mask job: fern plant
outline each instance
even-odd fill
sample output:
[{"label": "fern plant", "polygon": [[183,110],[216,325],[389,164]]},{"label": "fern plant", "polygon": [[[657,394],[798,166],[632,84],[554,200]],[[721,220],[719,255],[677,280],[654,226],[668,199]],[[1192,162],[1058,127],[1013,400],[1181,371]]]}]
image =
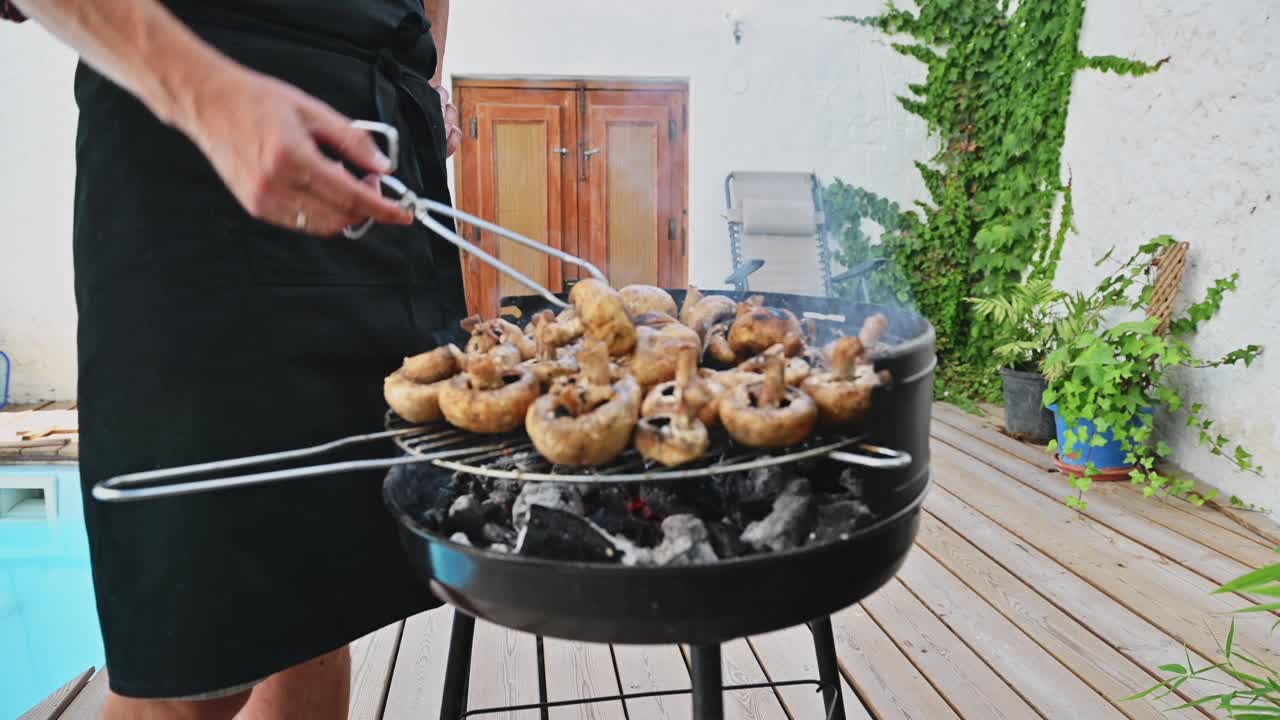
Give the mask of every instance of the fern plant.
[{"label": "fern plant", "polygon": [[1051,279],[1037,278],[1013,287],[1006,295],[999,297],[967,298],[976,317],[988,323],[995,338],[994,355],[1002,367],[1029,372],[1039,372],[1041,364],[1057,344],[1059,326],[1066,318],[1068,294],[1054,288]]}]

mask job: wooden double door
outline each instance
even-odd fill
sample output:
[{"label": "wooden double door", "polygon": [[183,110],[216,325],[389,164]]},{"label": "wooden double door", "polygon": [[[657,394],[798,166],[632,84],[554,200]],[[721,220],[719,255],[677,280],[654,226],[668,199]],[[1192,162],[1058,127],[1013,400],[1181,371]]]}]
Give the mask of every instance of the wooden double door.
[{"label": "wooden double door", "polygon": [[[614,288],[637,282],[677,288],[687,281],[687,88],[679,84],[555,81],[457,81],[454,91],[465,137],[455,161],[455,199],[461,209],[591,262],[606,274]],[[581,274],[578,268],[462,223],[460,233],[530,278],[556,292]],[[463,256],[469,310],[492,317],[502,296],[532,293],[525,287],[473,257]]]}]

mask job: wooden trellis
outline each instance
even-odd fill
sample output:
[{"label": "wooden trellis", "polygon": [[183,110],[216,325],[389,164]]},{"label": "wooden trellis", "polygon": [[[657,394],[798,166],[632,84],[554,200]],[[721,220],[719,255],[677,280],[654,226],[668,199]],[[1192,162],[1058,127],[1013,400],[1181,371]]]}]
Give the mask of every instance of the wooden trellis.
[{"label": "wooden trellis", "polygon": [[1156,274],[1153,292],[1147,311],[1147,316],[1158,318],[1160,322],[1156,329],[1157,333],[1163,335],[1168,331],[1173,313],[1173,305],[1180,288],[1186,265],[1186,259],[1189,243],[1184,241],[1165,248],[1152,262],[1152,267]]}]

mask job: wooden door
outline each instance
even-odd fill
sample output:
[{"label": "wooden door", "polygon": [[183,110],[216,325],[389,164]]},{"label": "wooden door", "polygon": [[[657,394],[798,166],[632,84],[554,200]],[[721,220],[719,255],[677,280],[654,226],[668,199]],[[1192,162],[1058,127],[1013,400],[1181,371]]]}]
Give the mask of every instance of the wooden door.
[{"label": "wooden door", "polygon": [[[459,208],[555,248],[577,253],[576,181],[576,154],[573,150],[577,127],[574,93],[561,90],[536,90],[480,89],[463,93],[459,110],[471,125],[471,136],[463,142],[458,165]],[[563,282],[561,263],[546,255],[492,234],[467,227],[462,234],[490,253],[545,287],[559,289]],[[469,311],[495,316],[499,297],[531,293],[526,287],[468,254],[463,258]]]},{"label": "wooden door", "polygon": [[580,211],[582,235],[590,240],[584,250],[591,261],[605,272],[615,288],[636,282],[669,287],[684,283],[684,255],[683,178],[682,163],[678,160],[682,130],[682,99],[676,93],[637,91],[593,90],[586,92],[586,147],[582,161],[586,184],[585,201]]},{"label": "wooden door", "polygon": [[[616,82],[460,80],[454,91],[466,137],[454,163],[458,207],[539,241],[587,259],[606,273],[615,287],[640,282],[678,288],[687,280],[686,205],[686,91],[682,86]],[[558,292],[566,281],[582,276],[576,267],[464,225],[459,232],[536,281]],[[500,296],[532,292],[474,258],[465,257],[468,309],[492,317]]]}]

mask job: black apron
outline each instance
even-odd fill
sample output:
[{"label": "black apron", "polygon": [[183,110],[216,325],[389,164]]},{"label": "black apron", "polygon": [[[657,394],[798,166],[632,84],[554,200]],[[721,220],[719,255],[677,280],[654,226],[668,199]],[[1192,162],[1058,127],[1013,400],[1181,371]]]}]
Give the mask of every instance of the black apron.
[{"label": "black apron", "polygon": [[[362,240],[311,238],[253,220],[241,209],[192,142],[164,125],[127,93],[82,64],[74,86],[79,109],[74,230],[75,284],[79,316],[81,468],[97,602],[111,687],[127,697],[173,697],[208,692],[256,680],[345,644],[371,631],[436,604],[410,570],[380,496],[379,473],[326,477],[140,503],[102,504],[89,498],[89,486],[116,474],[299,447],[381,428],[381,380],[405,357],[451,338],[465,309],[457,251],[421,227],[377,227]],[[445,133],[437,95],[428,85],[437,58],[419,0],[171,0],[167,4],[202,37],[241,63],[299,86],[352,118],[377,119],[397,126],[402,139],[399,177],[420,194],[448,203],[444,161]],[[364,453],[387,456],[393,448],[383,445]]]}]

